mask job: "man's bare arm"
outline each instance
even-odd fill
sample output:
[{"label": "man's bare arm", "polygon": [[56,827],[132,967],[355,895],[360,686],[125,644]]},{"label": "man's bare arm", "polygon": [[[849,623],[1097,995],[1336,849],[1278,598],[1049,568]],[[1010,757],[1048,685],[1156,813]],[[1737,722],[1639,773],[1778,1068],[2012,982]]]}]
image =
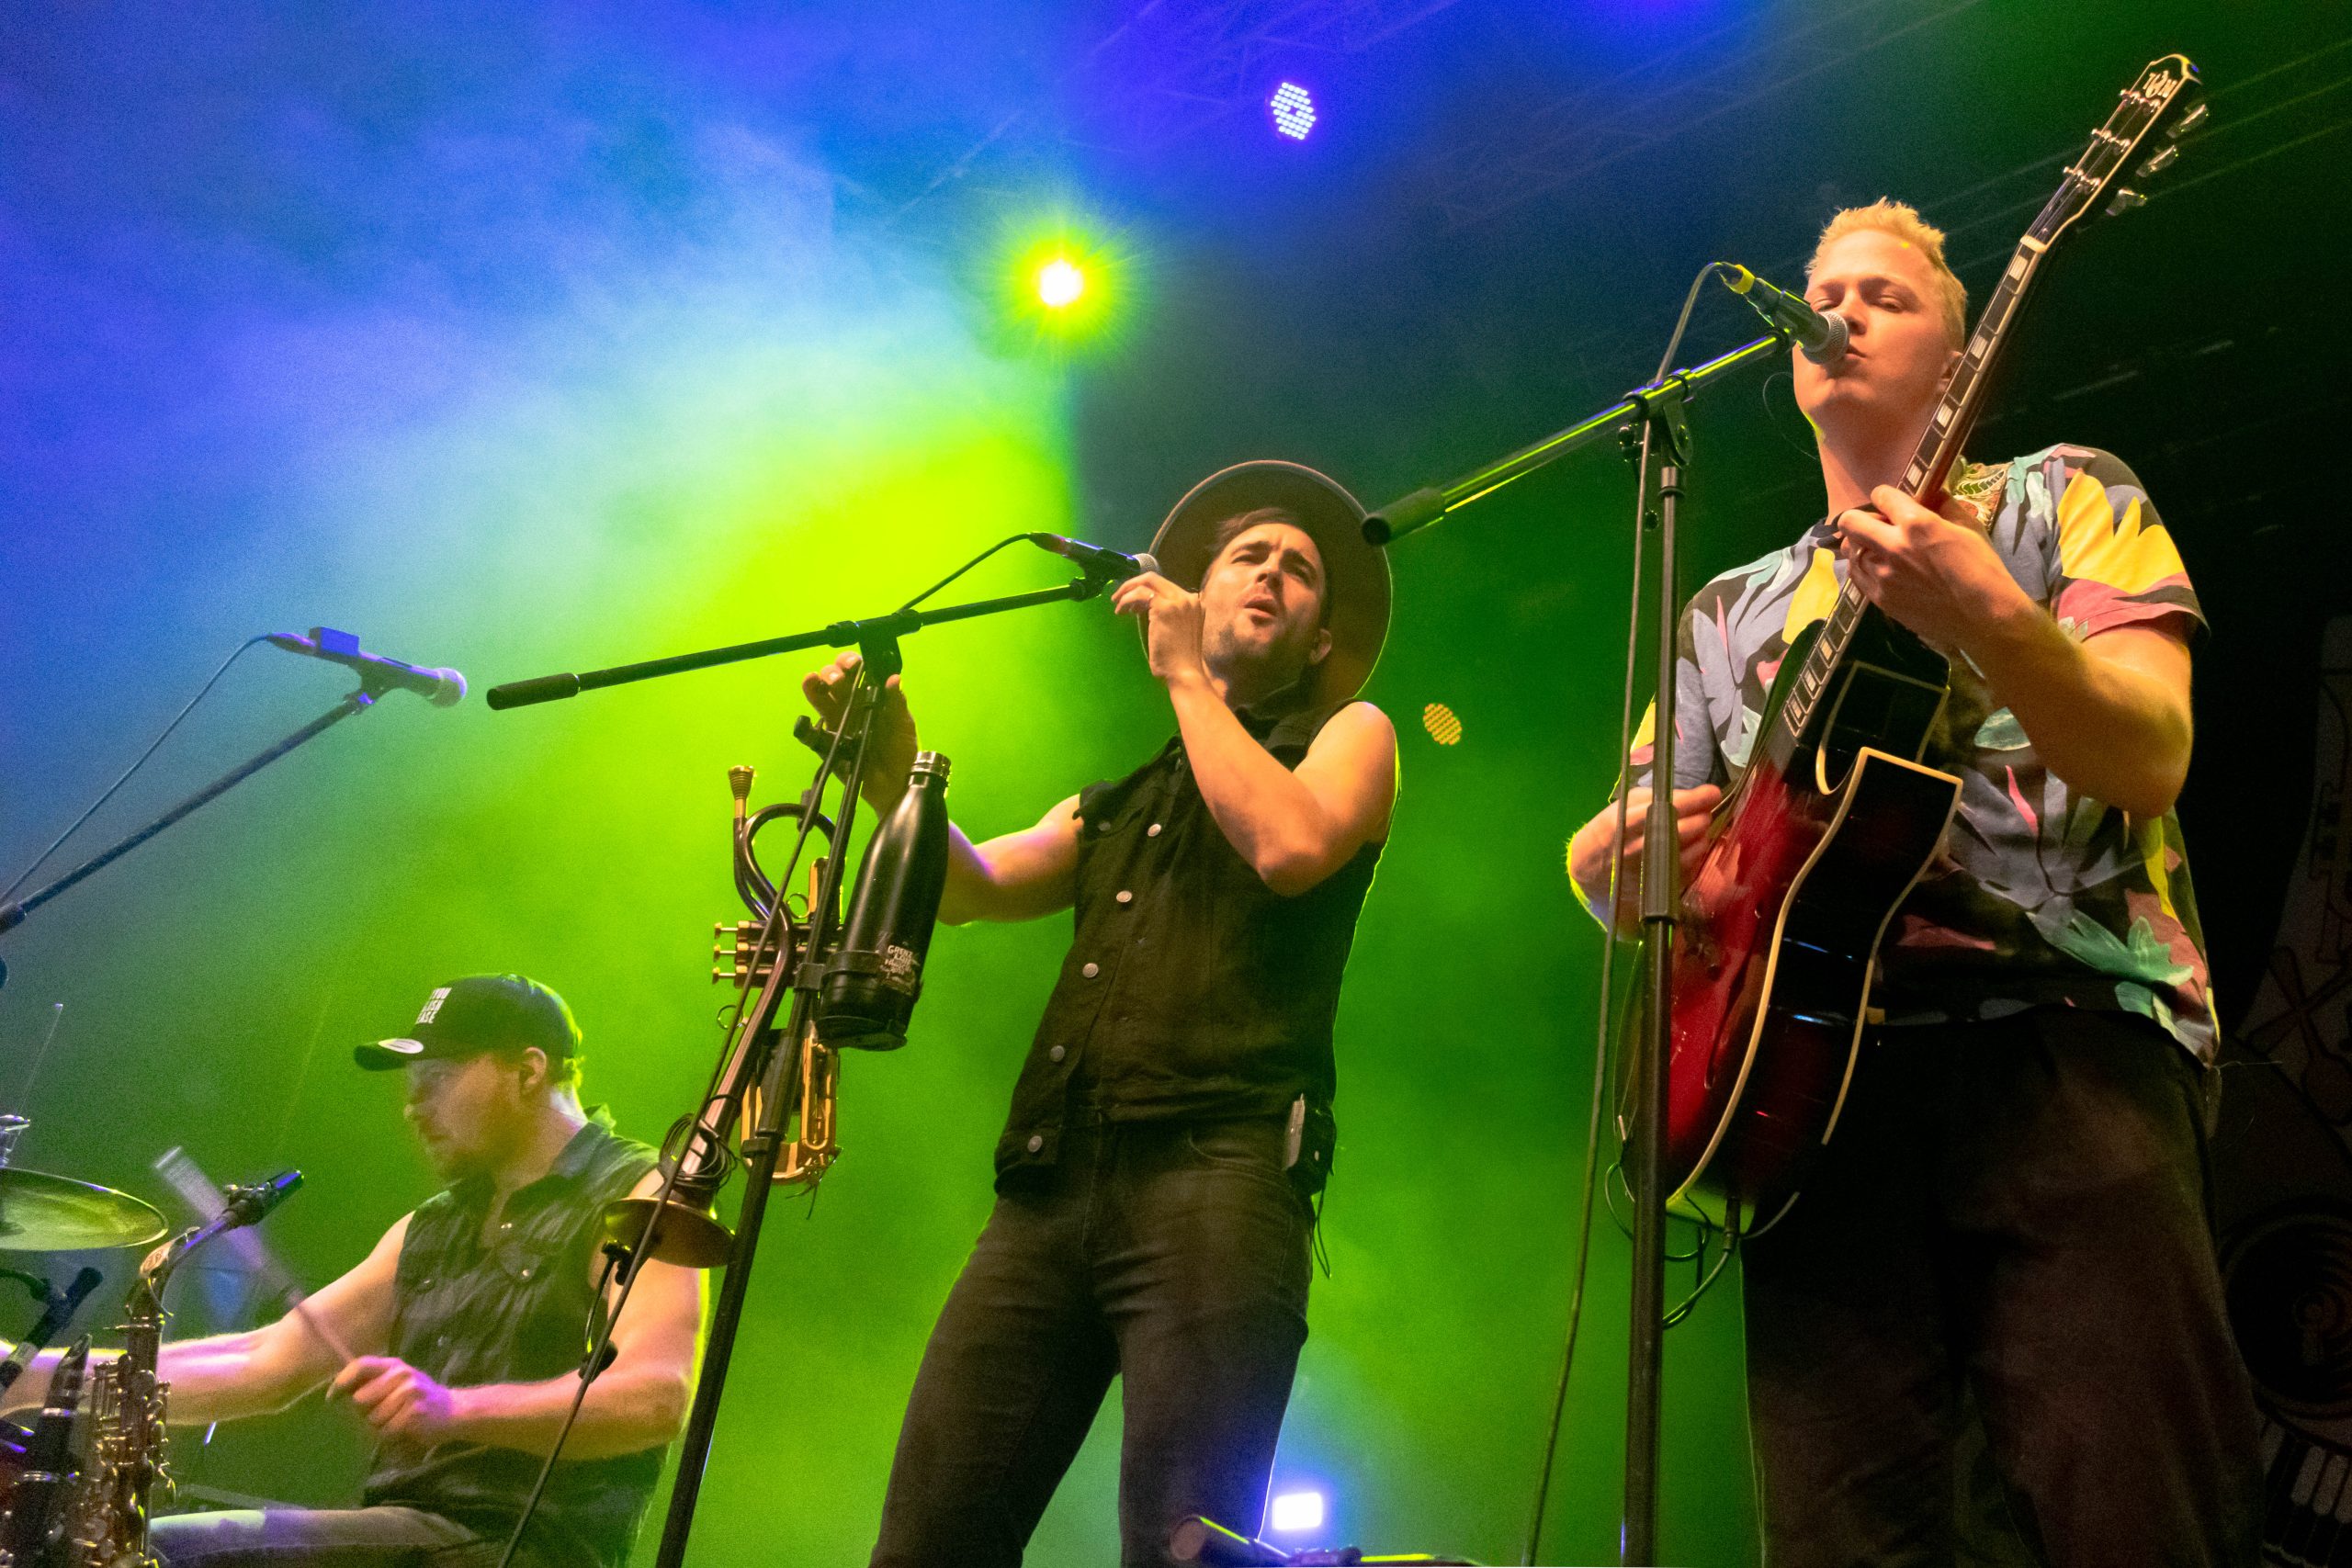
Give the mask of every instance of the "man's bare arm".
[{"label": "man's bare arm", "polygon": [[[324,1336],[331,1336],[361,1356],[377,1352],[388,1342],[392,1314],[394,1271],[409,1219],[401,1217],[358,1266],[308,1298],[302,1310],[254,1330],[164,1345],[159,1352],[159,1379],[170,1384],[169,1416],[174,1423],[207,1423],[280,1411],[334,1375],[344,1363]],[[60,1354],[51,1350],[40,1355],[7,1395],[8,1408],[40,1404]]]},{"label": "man's bare arm", "polygon": [[[703,1304],[703,1277],[700,1271],[649,1260],[614,1325],[612,1361],[592,1382],[563,1450],[568,1458],[585,1460],[635,1452],[666,1443],[682,1429],[691,1400]],[[377,1431],[424,1444],[469,1442],[544,1455],[550,1450],[579,1388],[576,1373],[539,1381],[455,1387],[444,1385],[395,1358],[360,1357],[335,1379],[335,1391],[348,1397]],[[634,1190],[650,1196],[661,1187],[660,1172],[651,1172]]]},{"label": "man's bare arm", "polygon": [[[256,1330],[164,1345],[159,1356],[159,1378],[170,1385],[169,1416],[174,1424],[200,1424],[277,1412],[334,1376],[344,1364],[336,1351],[297,1314],[289,1314]],[[361,1263],[307,1299],[304,1312],[358,1356],[379,1352],[390,1342],[397,1261],[410,1219],[397,1221]]]},{"label": "man's bare arm", "polygon": [[[1644,847],[1651,796],[1648,789],[1634,789],[1625,803],[1626,845],[1613,919],[1607,914],[1619,809],[1614,798],[1571,836],[1568,858],[1569,872],[1582,904],[1593,917],[1629,941],[1640,934]],[[1713,812],[1723,797],[1721,788],[1711,784],[1674,791],[1673,801],[1677,814],[1681,870],[1686,883],[1701,863]]]},{"label": "man's bare arm", "polygon": [[2073,790],[2142,818],[2159,818],[2171,809],[2186,780],[2193,741],[2190,699],[2191,655],[2183,638],[2169,630],[2143,625],[2115,627],[2077,643],[2036,604],[1972,642],[1968,649],[1995,695],[2014,713],[2043,763]]},{"label": "man's bare arm", "polygon": [[1169,686],[1193,778],[1220,829],[1272,891],[1292,897],[1314,888],[1387,829],[1396,791],[1396,745],[1394,728],[1385,714],[1369,703],[1354,703],[1331,716],[1295,771],[1285,767],[1249,733],[1215,687],[1204,679],[1171,681]]},{"label": "man's bare arm", "polygon": [[1871,493],[1881,515],[1848,511],[1836,520],[1851,570],[1871,599],[1932,644],[1964,653],[1983,674],[1995,697],[2014,713],[2043,763],[2073,790],[2144,818],[2169,811],[2185,780],[2191,749],[2190,656],[2178,632],[2155,624],[2118,626],[2076,642],[2009,575],[1963,503],[1952,501],[1940,514],[1887,486]]},{"label": "man's bare arm", "polygon": [[[977,920],[1014,921],[1036,918],[1068,907],[1073,901],[1078,826],[1075,795],[1053,807],[1032,827],[974,844],[959,827],[950,826],[950,858],[940,918],[950,925]],[[888,815],[904,795],[917,748],[916,729],[899,676],[888,677],[875,719],[862,795],[876,811]],[[803,693],[809,705],[829,726],[839,727],[861,658],[851,652],[803,678]]]},{"label": "man's bare arm", "polygon": [[1014,921],[1037,918],[1069,907],[1074,899],[1079,828],[1077,795],[1053,806],[1034,826],[974,845],[951,823],[951,857],[940,919],[952,925],[977,920]]}]

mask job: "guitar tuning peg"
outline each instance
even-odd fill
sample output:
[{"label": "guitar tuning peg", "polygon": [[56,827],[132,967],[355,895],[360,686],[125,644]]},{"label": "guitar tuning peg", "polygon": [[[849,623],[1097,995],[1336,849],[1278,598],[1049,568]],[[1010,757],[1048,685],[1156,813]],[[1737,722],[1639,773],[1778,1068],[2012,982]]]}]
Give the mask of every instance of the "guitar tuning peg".
[{"label": "guitar tuning peg", "polygon": [[2117,216],[2145,205],[2147,198],[2144,195],[2128,188],[2119,188],[2105,209],[2107,216]]},{"label": "guitar tuning peg", "polygon": [[2177,161],[2179,155],[2179,149],[2177,144],[2165,147],[2144,161],[2137,171],[2139,177],[2147,178],[2158,174]]},{"label": "guitar tuning peg", "polygon": [[2202,128],[2210,114],[2210,104],[2200,102],[2194,107],[2177,122],[2167,132],[2168,137],[2176,141]]}]

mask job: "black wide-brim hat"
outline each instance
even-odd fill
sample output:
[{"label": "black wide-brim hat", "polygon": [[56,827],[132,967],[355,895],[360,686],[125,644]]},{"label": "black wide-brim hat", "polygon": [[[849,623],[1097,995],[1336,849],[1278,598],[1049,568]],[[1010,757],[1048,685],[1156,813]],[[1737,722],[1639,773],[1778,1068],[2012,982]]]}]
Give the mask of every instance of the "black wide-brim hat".
[{"label": "black wide-brim hat", "polygon": [[1313,468],[1282,460],[1257,460],[1228,467],[1196,484],[1168,514],[1149,547],[1163,577],[1196,592],[1215,555],[1217,525],[1260,508],[1281,507],[1315,540],[1322,558],[1329,603],[1325,620],[1333,638],[1330,651],[1316,669],[1311,697],[1316,705],[1338,705],[1356,695],[1369,679],[1385,641],[1391,615],[1392,582],[1385,553],[1363,538],[1363,508],[1342,486]]}]

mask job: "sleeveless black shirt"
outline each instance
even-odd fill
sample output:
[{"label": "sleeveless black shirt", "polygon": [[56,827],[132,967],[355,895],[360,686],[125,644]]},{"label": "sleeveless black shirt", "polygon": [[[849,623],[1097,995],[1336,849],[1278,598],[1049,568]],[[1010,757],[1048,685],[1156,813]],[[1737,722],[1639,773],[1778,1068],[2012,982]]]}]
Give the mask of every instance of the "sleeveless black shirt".
[{"label": "sleeveless black shirt", "polygon": [[[494,1240],[481,1240],[492,1191],[488,1181],[463,1181],[422,1204],[411,1217],[398,1260],[390,1352],[443,1383],[460,1386],[538,1381],[575,1371],[588,1349],[589,1314],[604,1205],[627,1194],[655,1164],[653,1150],[618,1135],[594,1111],[544,1177],[511,1194]],[[378,1446],[363,1495],[366,1504],[406,1506],[442,1515],[492,1537],[511,1531],[543,1461],[517,1450],[453,1442],[427,1449],[393,1438]],[[525,1539],[525,1556],[542,1562],[617,1567],[626,1561],[659,1477],[664,1449],[657,1445],[632,1454],[559,1463]]]},{"label": "sleeveless black shirt", "polygon": [[[1011,1115],[995,1154],[999,1176],[1055,1161],[1064,1127],[1072,1115],[1119,1122],[1177,1118],[1202,1120],[1282,1114],[1301,1094],[1322,1113],[1334,1095],[1333,1022],[1351,938],[1383,846],[1371,842],[1316,887],[1293,898],[1274,894],[1227,840],[1192,778],[1180,736],[1132,774],[1082,791],[1074,912],[1075,936],[1013,1091]],[[1236,715],[1275,759],[1295,770],[1337,705],[1277,716],[1240,708]]]}]

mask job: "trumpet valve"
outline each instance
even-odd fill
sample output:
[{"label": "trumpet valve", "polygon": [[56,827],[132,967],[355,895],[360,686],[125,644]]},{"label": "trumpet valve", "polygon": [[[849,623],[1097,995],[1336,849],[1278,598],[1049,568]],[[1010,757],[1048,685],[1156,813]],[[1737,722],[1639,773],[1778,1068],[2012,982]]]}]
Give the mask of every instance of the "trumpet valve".
[{"label": "trumpet valve", "polygon": [[761,940],[765,926],[760,921],[745,920],[732,923],[718,922],[712,927],[716,940],[711,953],[719,962],[712,970],[712,980],[765,985],[774,968],[775,953],[762,952]]}]

